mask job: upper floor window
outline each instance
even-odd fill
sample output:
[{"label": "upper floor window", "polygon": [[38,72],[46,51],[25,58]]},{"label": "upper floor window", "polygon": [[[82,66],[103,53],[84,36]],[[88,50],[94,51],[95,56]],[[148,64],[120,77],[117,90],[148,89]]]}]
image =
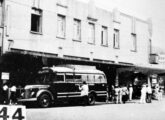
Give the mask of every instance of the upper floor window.
[{"label": "upper floor window", "polygon": [[58,5],[62,7],[67,7],[68,1],[69,0],[57,0],[57,5]]},{"label": "upper floor window", "polygon": [[95,42],[95,24],[93,23],[89,23],[88,26],[89,27],[88,30],[88,42],[92,44],[96,43]]},{"label": "upper floor window", "polygon": [[136,34],[133,34],[132,32],[131,37],[131,51],[132,51],[136,52],[137,50],[137,40],[136,42],[137,38],[136,40]]},{"label": "upper floor window", "polygon": [[3,0],[0,0],[0,7],[2,7]]},{"label": "upper floor window", "polygon": [[118,29],[114,29],[113,39],[114,43],[114,48],[119,48],[120,46],[120,42],[119,44],[120,40],[119,42],[120,38],[119,34],[120,36],[119,31]]},{"label": "upper floor window", "polygon": [[42,10],[34,8],[32,9],[31,18],[31,30],[32,32],[41,33],[42,31]]},{"label": "upper floor window", "polygon": [[107,27],[103,26],[102,25],[101,36],[101,45],[109,46],[108,45],[108,31]]},{"label": "upper floor window", "polygon": [[58,14],[57,19],[57,37],[65,38],[65,25],[66,23],[65,16],[61,15]]},{"label": "upper floor window", "polygon": [[74,19],[73,28],[73,39],[76,40],[80,41],[81,39],[81,21],[77,19]]},{"label": "upper floor window", "polygon": [[0,0],[0,27],[2,24],[2,15],[3,17],[2,13],[3,15],[2,11],[3,13],[2,6],[3,0]]}]

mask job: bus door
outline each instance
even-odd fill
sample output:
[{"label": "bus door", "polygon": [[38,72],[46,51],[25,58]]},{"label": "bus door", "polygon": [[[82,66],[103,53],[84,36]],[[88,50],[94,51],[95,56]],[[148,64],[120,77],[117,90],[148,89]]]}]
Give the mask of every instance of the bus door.
[{"label": "bus door", "polygon": [[65,73],[54,73],[53,72],[52,77],[51,92],[53,93],[55,97],[60,98],[66,98],[67,96],[67,90],[65,80]]},{"label": "bus door", "polygon": [[79,88],[77,84],[81,83],[77,81],[80,81],[81,77],[80,75],[71,73],[66,73],[66,85],[67,83],[66,88],[68,93],[68,97],[71,98],[79,97],[80,95],[80,93]]}]

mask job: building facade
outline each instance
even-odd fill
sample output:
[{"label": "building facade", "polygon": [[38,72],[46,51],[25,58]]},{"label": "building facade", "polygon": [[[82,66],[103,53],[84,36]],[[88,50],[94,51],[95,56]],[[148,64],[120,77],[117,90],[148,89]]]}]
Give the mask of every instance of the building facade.
[{"label": "building facade", "polygon": [[[152,38],[151,33],[152,29],[149,21],[140,19],[135,17],[121,12],[115,9],[111,12],[95,7],[95,5],[90,2],[88,4],[80,2],[76,0],[10,0],[1,0],[0,12],[1,11],[0,17],[1,25],[0,33],[1,41],[1,51],[2,55],[1,60],[1,71],[17,72],[20,79],[21,79],[20,75],[22,71],[29,71],[25,74],[29,75],[32,70],[36,70],[44,66],[48,66],[62,64],[77,64],[94,65],[105,72],[109,80],[109,82],[114,84],[119,78],[119,74],[126,71],[130,71],[134,74],[135,69],[148,74],[151,68],[143,70],[144,65],[150,65],[149,60],[150,56],[151,40]],[[135,67],[139,65],[143,67]],[[156,69],[155,72],[159,72]]]}]

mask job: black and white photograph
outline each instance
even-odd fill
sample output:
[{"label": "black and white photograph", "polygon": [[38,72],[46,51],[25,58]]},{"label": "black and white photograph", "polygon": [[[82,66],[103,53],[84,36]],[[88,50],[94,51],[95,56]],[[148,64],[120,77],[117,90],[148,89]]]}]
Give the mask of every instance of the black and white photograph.
[{"label": "black and white photograph", "polygon": [[0,120],[164,120],[165,118],[165,12],[165,0],[0,0]]}]

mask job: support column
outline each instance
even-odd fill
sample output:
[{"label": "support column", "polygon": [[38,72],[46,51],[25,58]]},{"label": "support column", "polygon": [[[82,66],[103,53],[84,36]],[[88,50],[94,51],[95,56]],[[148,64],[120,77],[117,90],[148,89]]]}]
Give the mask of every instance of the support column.
[{"label": "support column", "polygon": [[150,74],[149,76],[148,74],[147,78],[147,82],[148,86],[151,86]]},{"label": "support column", "polygon": [[115,82],[115,86],[119,86],[119,72],[117,68],[116,71],[116,75]]}]

